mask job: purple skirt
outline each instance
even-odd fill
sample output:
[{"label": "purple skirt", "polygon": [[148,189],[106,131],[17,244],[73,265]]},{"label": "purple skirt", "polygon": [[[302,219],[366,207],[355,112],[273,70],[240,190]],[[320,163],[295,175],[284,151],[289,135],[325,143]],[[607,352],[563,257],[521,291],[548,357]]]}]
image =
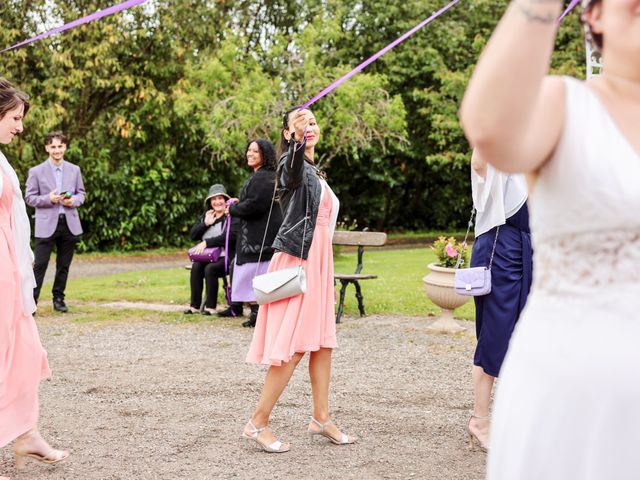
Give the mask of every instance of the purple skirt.
[{"label": "purple skirt", "polygon": [[242,265],[235,265],[233,270],[232,291],[232,302],[255,302],[256,300],[252,285],[252,281],[254,276],[266,273],[270,262],[268,261],[264,261],[259,263],[255,262],[251,263],[246,263]]}]

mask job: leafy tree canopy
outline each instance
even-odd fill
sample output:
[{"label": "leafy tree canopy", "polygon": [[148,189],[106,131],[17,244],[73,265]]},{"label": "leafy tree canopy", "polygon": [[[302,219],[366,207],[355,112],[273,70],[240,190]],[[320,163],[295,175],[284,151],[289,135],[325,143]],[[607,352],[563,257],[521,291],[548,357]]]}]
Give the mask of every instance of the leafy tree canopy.
[{"label": "leafy tree canopy", "polygon": [[[249,173],[243,155],[248,141],[259,136],[278,141],[283,111],[300,104],[441,7],[444,2],[417,0],[390,2],[386,0],[150,0],[146,4],[2,55],[2,74],[31,94],[33,107],[26,120],[26,133],[4,150],[25,181],[27,169],[46,159],[41,142],[48,131],[62,129],[72,138],[67,158],[82,167],[88,194],[81,213],[86,229],[82,246],[86,249],[136,248],[184,244],[210,184],[220,182],[236,194]],[[429,229],[463,227],[469,206],[469,148],[457,119],[457,109],[476,60],[508,3],[502,0],[471,0],[462,2],[312,106],[323,132],[318,157],[341,201],[341,219],[377,229]],[[0,6],[0,45],[8,46],[51,27],[110,6],[110,0],[4,0]],[[584,69],[584,46],[576,13],[566,19],[559,30],[551,72],[581,76]]]}]

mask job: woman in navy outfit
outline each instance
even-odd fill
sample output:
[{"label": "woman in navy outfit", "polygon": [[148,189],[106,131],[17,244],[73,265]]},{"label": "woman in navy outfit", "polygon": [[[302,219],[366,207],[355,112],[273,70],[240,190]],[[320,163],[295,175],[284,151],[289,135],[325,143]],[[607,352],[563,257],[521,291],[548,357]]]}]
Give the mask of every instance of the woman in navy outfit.
[{"label": "woman in navy outfit", "polygon": [[474,391],[474,409],[467,426],[471,446],[477,445],[485,451],[489,441],[490,418],[489,414],[491,394],[495,378],[499,376],[500,369],[508,348],[510,337],[526,301],[532,281],[532,249],[530,236],[526,181],[524,175],[518,174],[507,175],[495,169],[475,153],[472,157],[472,190],[474,206],[476,210],[475,238],[471,260],[471,267],[491,266],[492,289],[488,295],[475,297],[477,346],[474,356],[472,375]]}]

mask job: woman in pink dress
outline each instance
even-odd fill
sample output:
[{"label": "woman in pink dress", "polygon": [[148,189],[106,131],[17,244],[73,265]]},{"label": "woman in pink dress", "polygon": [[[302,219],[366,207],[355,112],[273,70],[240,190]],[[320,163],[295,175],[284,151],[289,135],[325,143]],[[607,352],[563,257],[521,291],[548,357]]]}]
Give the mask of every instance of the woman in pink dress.
[{"label": "woman in pink dress", "polygon": [[[0,303],[0,448],[15,440],[14,451],[17,471],[23,469],[27,456],[48,464],[56,463],[68,457],[68,452],[53,449],[40,435],[37,428],[38,414],[38,394],[39,382],[50,375],[46,354],[41,344],[34,318],[35,304],[33,298],[34,279],[32,266],[33,256],[29,246],[30,226],[16,174],[2,153],[0,153],[0,289],[2,296]],[[9,144],[15,136],[23,131],[22,119],[29,109],[28,97],[5,79],[0,77],[0,144]]]},{"label": "woman in pink dress", "polygon": [[307,285],[306,293],[261,306],[247,359],[251,363],[270,365],[256,409],[243,431],[243,436],[254,441],[266,452],[279,454],[290,450],[290,445],[278,441],[268,427],[270,415],[277,401],[287,385],[297,365],[305,353],[309,352],[309,373],[312,387],[313,411],[308,430],[311,435],[321,435],[338,445],[355,443],[356,438],[341,433],[329,417],[329,391],[332,349],[336,346],[336,332],[334,312],[335,300],[333,273],[332,239],[339,207],[338,200],[314,164],[314,150],[321,133],[314,116],[310,110],[295,110],[286,113],[283,119],[283,145],[290,145],[288,152],[282,155],[279,162],[280,206],[284,213],[284,219],[273,245],[276,251],[269,265],[269,272],[302,264],[305,270]]}]

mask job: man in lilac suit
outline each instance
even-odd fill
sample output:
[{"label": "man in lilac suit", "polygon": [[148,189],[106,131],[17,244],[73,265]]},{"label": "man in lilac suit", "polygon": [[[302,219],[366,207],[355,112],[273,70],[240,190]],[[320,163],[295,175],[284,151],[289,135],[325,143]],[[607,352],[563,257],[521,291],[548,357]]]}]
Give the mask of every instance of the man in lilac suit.
[{"label": "man in lilac suit", "polygon": [[85,200],[85,191],[80,169],[77,165],[65,161],[64,156],[69,142],[62,132],[51,132],[45,138],[45,149],[50,156],[46,161],[30,169],[26,186],[25,199],[26,203],[35,208],[35,254],[34,271],[37,285],[34,291],[34,297],[37,303],[52,250],[55,246],[57,253],[55,277],[52,290],[54,309],[63,313],[69,311],[63,299],[69,270],[78,237],[83,233],[77,209]]}]

